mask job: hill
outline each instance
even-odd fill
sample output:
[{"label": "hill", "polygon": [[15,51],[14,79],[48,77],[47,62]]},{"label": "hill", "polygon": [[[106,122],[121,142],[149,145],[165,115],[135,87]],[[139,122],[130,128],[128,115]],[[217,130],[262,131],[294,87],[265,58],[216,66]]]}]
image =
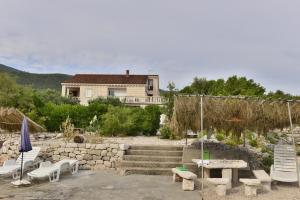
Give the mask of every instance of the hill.
[{"label": "hill", "polygon": [[38,89],[50,89],[61,90],[61,82],[71,77],[71,75],[55,73],[56,74],[43,74],[31,73],[15,69],[16,68],[9,67],[5,65],[0,64],[0,72],[4,72],[7,73],[16,78],[17,83],[23,85],[31,85],[33,88]]}]

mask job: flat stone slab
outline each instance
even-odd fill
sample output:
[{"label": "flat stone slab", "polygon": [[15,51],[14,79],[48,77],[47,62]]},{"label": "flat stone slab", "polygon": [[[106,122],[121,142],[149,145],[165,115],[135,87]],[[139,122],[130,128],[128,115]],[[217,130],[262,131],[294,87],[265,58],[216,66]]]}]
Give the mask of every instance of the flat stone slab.
[{"label": "flat stone slab", "polygon": [[229,179],[227,178],[207,178],[207,181],[215,185],[227,185],[229,183]]},{"label": "flat stone slab", "polygon": [[271,177],[263,170],[253,170],[253,172],[254,176],[262,182],[271,182]]},{"label": "flat stone slab", "polygon": [[192,180],[197,178],[197,175],[189,171],[181,171],[175,168],[172,168],[172,172],[175,174],[176,174],[185,179]]},{"label": "flat stone slab", "polygon": [[257,186],[261,184],[261,181],[257,179],[240,179],[238,180],[246,185],[251,186]]},{"label": "flat stone slab", "polygon": [[[204,164],[203,168],[204,167],[210,169],[222,169],[229,168],[227,169],[242,168],[246,168],[248,165],[245,161],[241,160],[207,160]],[[201,163],[201,160],[199,159],[192,159],[193,162],[197,164]]]}]

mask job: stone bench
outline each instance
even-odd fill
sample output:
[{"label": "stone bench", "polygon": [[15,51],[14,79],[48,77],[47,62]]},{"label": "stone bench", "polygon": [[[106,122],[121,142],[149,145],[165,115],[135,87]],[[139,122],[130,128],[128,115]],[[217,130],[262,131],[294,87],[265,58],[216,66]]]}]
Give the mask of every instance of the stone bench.
[{"label": "stone bench", "polygon": [[172,168],[173,176],[173,182],[182,182],[182,189],[185,191],[193,191],[194,189],[194,180],[197,179],[197,175],[189,171],[181,171],[175,168]]},{"label": "stone bench", "polygon": [[256,196],[257,194],[257,189],[260,185],[261,184],[260,180],[256,179],[239,179],[241,183],[242,182],[245,186],[245,195],[248,196]]},{"label": "stone bench", "polygon": [[271,177],[263,170],[253,170],[253,173],[254,175],[261,183],[263,191],[271,191]]},{"label": "stone bench", "polygon": [[226,196],[226,194],[227,186],[230,181],[230,179],[226,178],[207,178],[207,181],[215,185],[216,185],[216,192],[218,196]]}]

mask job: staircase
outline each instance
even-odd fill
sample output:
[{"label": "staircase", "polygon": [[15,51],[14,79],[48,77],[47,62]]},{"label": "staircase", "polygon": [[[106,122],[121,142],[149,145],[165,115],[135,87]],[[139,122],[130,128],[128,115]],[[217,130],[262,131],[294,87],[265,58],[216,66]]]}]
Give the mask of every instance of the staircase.
[{"label": "staircase", "polygon": [[123,160],[118,163],[117,166],[119,173],[123,175],[137,174],[152,175],[172,175],[171,168],[173,168],[182,165],[182,161],[183,147],[181,146],[151,146],[133,145],[127,150],[125,156],[124,154]]}]

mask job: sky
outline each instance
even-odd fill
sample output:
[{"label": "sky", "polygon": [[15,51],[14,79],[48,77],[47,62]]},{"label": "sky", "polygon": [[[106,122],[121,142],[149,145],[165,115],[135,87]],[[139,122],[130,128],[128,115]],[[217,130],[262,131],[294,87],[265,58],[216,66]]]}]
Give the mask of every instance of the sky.
[{"label": "sky", "polygon": [[196,0],[68,0],[0,0],[0,63],[22,70],[37,73],[112,73],[123,74],[127,68],[134,74],[159,74],[162,90],[171,81],[175,82],[177,88],[181,88],[191,83],[194,77],[205,77],[209,79],[226,78],[232,75],[246,76],[265,86],[268,91],[280,89],[293,94],[300,95],[300,0],[294,0]]}]

